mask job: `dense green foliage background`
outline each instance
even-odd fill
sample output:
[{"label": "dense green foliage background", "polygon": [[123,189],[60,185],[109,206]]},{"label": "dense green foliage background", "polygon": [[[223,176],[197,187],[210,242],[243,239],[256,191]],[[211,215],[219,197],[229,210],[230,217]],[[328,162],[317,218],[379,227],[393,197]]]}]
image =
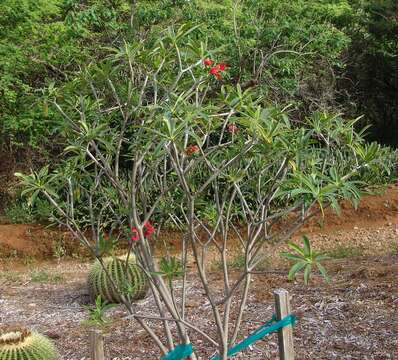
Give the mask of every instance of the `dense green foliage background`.
[{"label": "dense green foliage background", "polygon": [[4,165],[0,175],[6,182],[17,168],[26,165],[31,167],[58,156],[65,136],[63,119],[50,100],[55,96],[64,104],[75,101],[74,94],[88,91],[87,74],[97,80],[116,71],[108,56],[122,50],[126,42],[131,48],[142,42],[154,42],[166,27],[186,23],[200,27],[190,35],[193,41],[207,38],[215,60],[226,62],[230,67],[229,78],[222,79],[224,83],[241,83],[245,87],[255,87],[267,102],[289,107],[298,124],[314,111],[344,112],[353,118],[365,114],[361,125],[371,124],[370,137],[390,145],[397,145],[398,133],[397,97],[398,77],[398,6],[394,0],[241,0],[141,0],[135,1],[113,0],[3,0],[0,7],[0,151]]},{"label": "dense green foliage background", "polygon": [[355,27],[350,30],[351,43],[346,52],[346,72],[342,82],[342,94],[346,94],[340,100],[347,110],[354,114],[365,114],[364,122],[371,124],[370,138],[395,147],[398,145],[398,9],[398,2],[394,0],[369,0],[354,2],[356,11]]},{"label": "dense green foliage background", "polygon": [[[317,108],[347,108],[348,97],[336,95],[336,81],[346,75],[354,86],[344,85],[356,107],[349,107],[354,116],[365,113],[370,121],[376,124],[375,136],[384,139],[380,124],[392,127],[396,114],[397,61],[398,5],[393,1],[376,0],[366,1],[328,0],[268,1],[246,0],[193,1],[177,0],[138,1],[133,6],[127,1],[79,1],[71,0],[31,1],[4,0],[1,5],[0,20],[0,93],[1,135],[4,143],[34,146],[46,144],[48,135],[56,132],[58,116],[46,102],[49,88],[71,85],[85,65],[96,62],[107,54],[107,47],[120,45],[124,40],[130,42],[154,39],[165,26],[181,23],[201,24],[200,30],[209,37],[210,46],[219,49],[215,56],[227,62],[233,70],[232,82],[255,80],[270,100],[294,104],[295,108],[305,112]],[[262,54],[265,58],[265,64],[259,76],[256,72]]]}]

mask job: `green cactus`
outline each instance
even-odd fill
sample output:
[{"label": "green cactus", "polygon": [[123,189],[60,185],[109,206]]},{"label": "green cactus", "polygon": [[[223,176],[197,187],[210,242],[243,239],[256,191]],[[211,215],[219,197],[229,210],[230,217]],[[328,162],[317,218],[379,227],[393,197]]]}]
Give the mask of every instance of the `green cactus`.
[{"label": "green cactus", "polygon": [[121,303],[120,291],[129,301],[140,299],[145,297],[148,289],[148,283],[145,275],[136,264],[134,257],[130,257],[126,268],[126,257],[111,257],[103,259],[103,262],[118,291],[114,289],[110,280],[98,260],[93,264],[88,276],[88,286],[90,297],[94,300],[100,295],[102,299],[109,303]]},{"label": "green cactus", "polygon": [[0,329],[0,360],[54,360],[58,359],[58,355],[54,345],[48,338],[35,332],[32,332],[26,329],[17,327],[19,328],[8,328]]}]

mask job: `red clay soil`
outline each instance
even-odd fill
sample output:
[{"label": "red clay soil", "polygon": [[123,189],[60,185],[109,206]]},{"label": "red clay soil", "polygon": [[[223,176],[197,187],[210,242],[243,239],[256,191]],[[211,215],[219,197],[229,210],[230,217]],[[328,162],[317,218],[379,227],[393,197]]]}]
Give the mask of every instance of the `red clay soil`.
[{"label": "red clay soil", "polygon": [[[329,210],[326,211],[325,219],[318,218],[312,220],[301,229],[300,233],[315,234],[328,234],[349,229],[358,228],[364,229],[371,228],[375,228],[392,224],[398,224],[398,185],[393,185],[384,192],[378,195],[367,195],[362,198],[359,208],[356,211],[349,203],[343,203],[341,216],[336,215]],[[40,258],[45,258],[54,254],[54,250],[58,243],[68,250],[66,251],[70,254],[77,250],[77,245],[66,232],[54,230],[50,230],[36,225],[20,224],[10,224],[6,225],[0,225],[0,257],[19,256],[28,256]],[[164,232],[165,241],[173,245],[178,245],[180,237],[179,234],[172,232]]]},{"label": "red clay soil", "polygon": [[307,233],[316,232],[329,233],[337,230],[352,229],[353,227],[364,228],[376,227],[386,225],[390,223],[397,223],[398,217],[398,184],[390,186],[387,190],[375,195],[366,195],[361,200],[358,209],[354,209],[351,204],[344,202],[341,205],[342,211],[340,216],[334,213],[328,209],[325,215],[325,219],[311,219],[300,231]]},{"label": "red clay soil", "polygon": [[57,246],[62,246],[65,255],[72,255],[74,249],[79,249],[78,244],[72,240],[68,233],[55,230],[50,230],[38,225],[22,224],[8,224],[6,225],[0,225],[0,258],[9,257],[23,257],[46,258],[53,255],[56,252]]}]

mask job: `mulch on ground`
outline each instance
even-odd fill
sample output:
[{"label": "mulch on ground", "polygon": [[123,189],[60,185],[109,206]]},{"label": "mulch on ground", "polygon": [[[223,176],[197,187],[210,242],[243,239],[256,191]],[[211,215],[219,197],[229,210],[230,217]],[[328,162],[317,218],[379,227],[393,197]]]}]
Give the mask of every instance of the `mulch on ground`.
[{"label": "mulch on ground", "polygon": [[[327,286],[319,276],[314,277],[311,285],[304,287],[300,279],[295,283],[287,282],[285,271],[275,271],[258,275],[255,278],[241,333],[244,337],[271,317],[273,312],[273,290],[279,287],[287,288],[292,296],[292,307],[299,320],[294,330],[297,359],[356,359],[367,360],[398,359],[398,264],[398,256],[366,257],[331,261],[326,265],[334,281]],[[45,333],[53,338],[61,354],[61,359],[70,360],[89,359],[88,325],[83,324],[88,315],[84,307],[89,301],[85,284],[88,265],[74,262],[47,267],[47,271],[63,277],[51,283],[39,283],[24,279],[0,279],[0,323],[20,323]],[[120,306],[109,313],[112,322],[103,329],[108,359],[158,359],[160,355],[148,336],[134,320],[129,319],[124,309]],[[199,281],[190,275],[188,285],[189,317],[208,334],[214,333],[209,304],[204,301]],[[276,335],[272,334],[234,358],[239,359],[277,359],[277,346]],[[214,352],[205,340],[193,336],[194,349],[199,349],[200,359],[209,359]],[[136,312],[156,314],[153,299],[149,297],[136,303]],[[215,284],[221,280],[219,273],[215,272],[210,275],[210,281]]]}]

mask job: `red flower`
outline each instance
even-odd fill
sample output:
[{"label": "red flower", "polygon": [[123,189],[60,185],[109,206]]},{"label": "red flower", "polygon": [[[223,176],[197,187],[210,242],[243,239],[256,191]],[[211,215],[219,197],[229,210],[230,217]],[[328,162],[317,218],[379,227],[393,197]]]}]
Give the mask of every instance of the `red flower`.
[{"label": "red flower", "polygon": [[185,152],[188,156],[194,155],[193,154],[198,152],[199,150],[199,146],[194,144],[189,145],[186,149]]},{"label": "red flower", "polygon": [[239,132],[239,128],[234,124],[229,124],[228,127],[228,132],[232,134],[237,134]]},{"label": "red flower", "polygon": [[214,62],[214,61],[208,58],[204,60],[203,63],[205,66],[211,66]]},{"label": "red flower", "polygon": [[222,62],[223,63],[221,63],[217,65],[219,70],[221,71],[225,71],[227,66],[226,64]]},{"label": "red flower", "polygon": [[227,66],[226,64],[222,62],[210,68],[209,72],[210,74],[215,76],[218,79],[222,78],[221,77],[220,71],[221,72],[225,71]]},{"label": "red flower", "polygon": [[144,224],[144,235],[147,239],[148,238],[155,232],[155,229],[150,222],[148,222]]},{"label": "red flower", "polygon": [[[150,222],[146,222],[144,225],[144,237],[147,238],[151,237],[151,236],[155,231],[155,229]],[[139,233],[136,227],[133,227],[131,230],[132,234],[130,239],[131,239],[132,242],[138,241],[139,239]]]},{"label": "red flower", "polygon": [[212,67],[209,71],[210,74],[215,76],[218,80],[219,79],[221,78],[221,74],[218,72],[220,71],[218,67],[216,66],[217,67]]},{"label": "red flower", "polygon": [[133,241],[134,242],[139,240],[139,235],[138,231],[136,227],[133,227],[131,230],[132,234],[131,237],[131,241]]}]

